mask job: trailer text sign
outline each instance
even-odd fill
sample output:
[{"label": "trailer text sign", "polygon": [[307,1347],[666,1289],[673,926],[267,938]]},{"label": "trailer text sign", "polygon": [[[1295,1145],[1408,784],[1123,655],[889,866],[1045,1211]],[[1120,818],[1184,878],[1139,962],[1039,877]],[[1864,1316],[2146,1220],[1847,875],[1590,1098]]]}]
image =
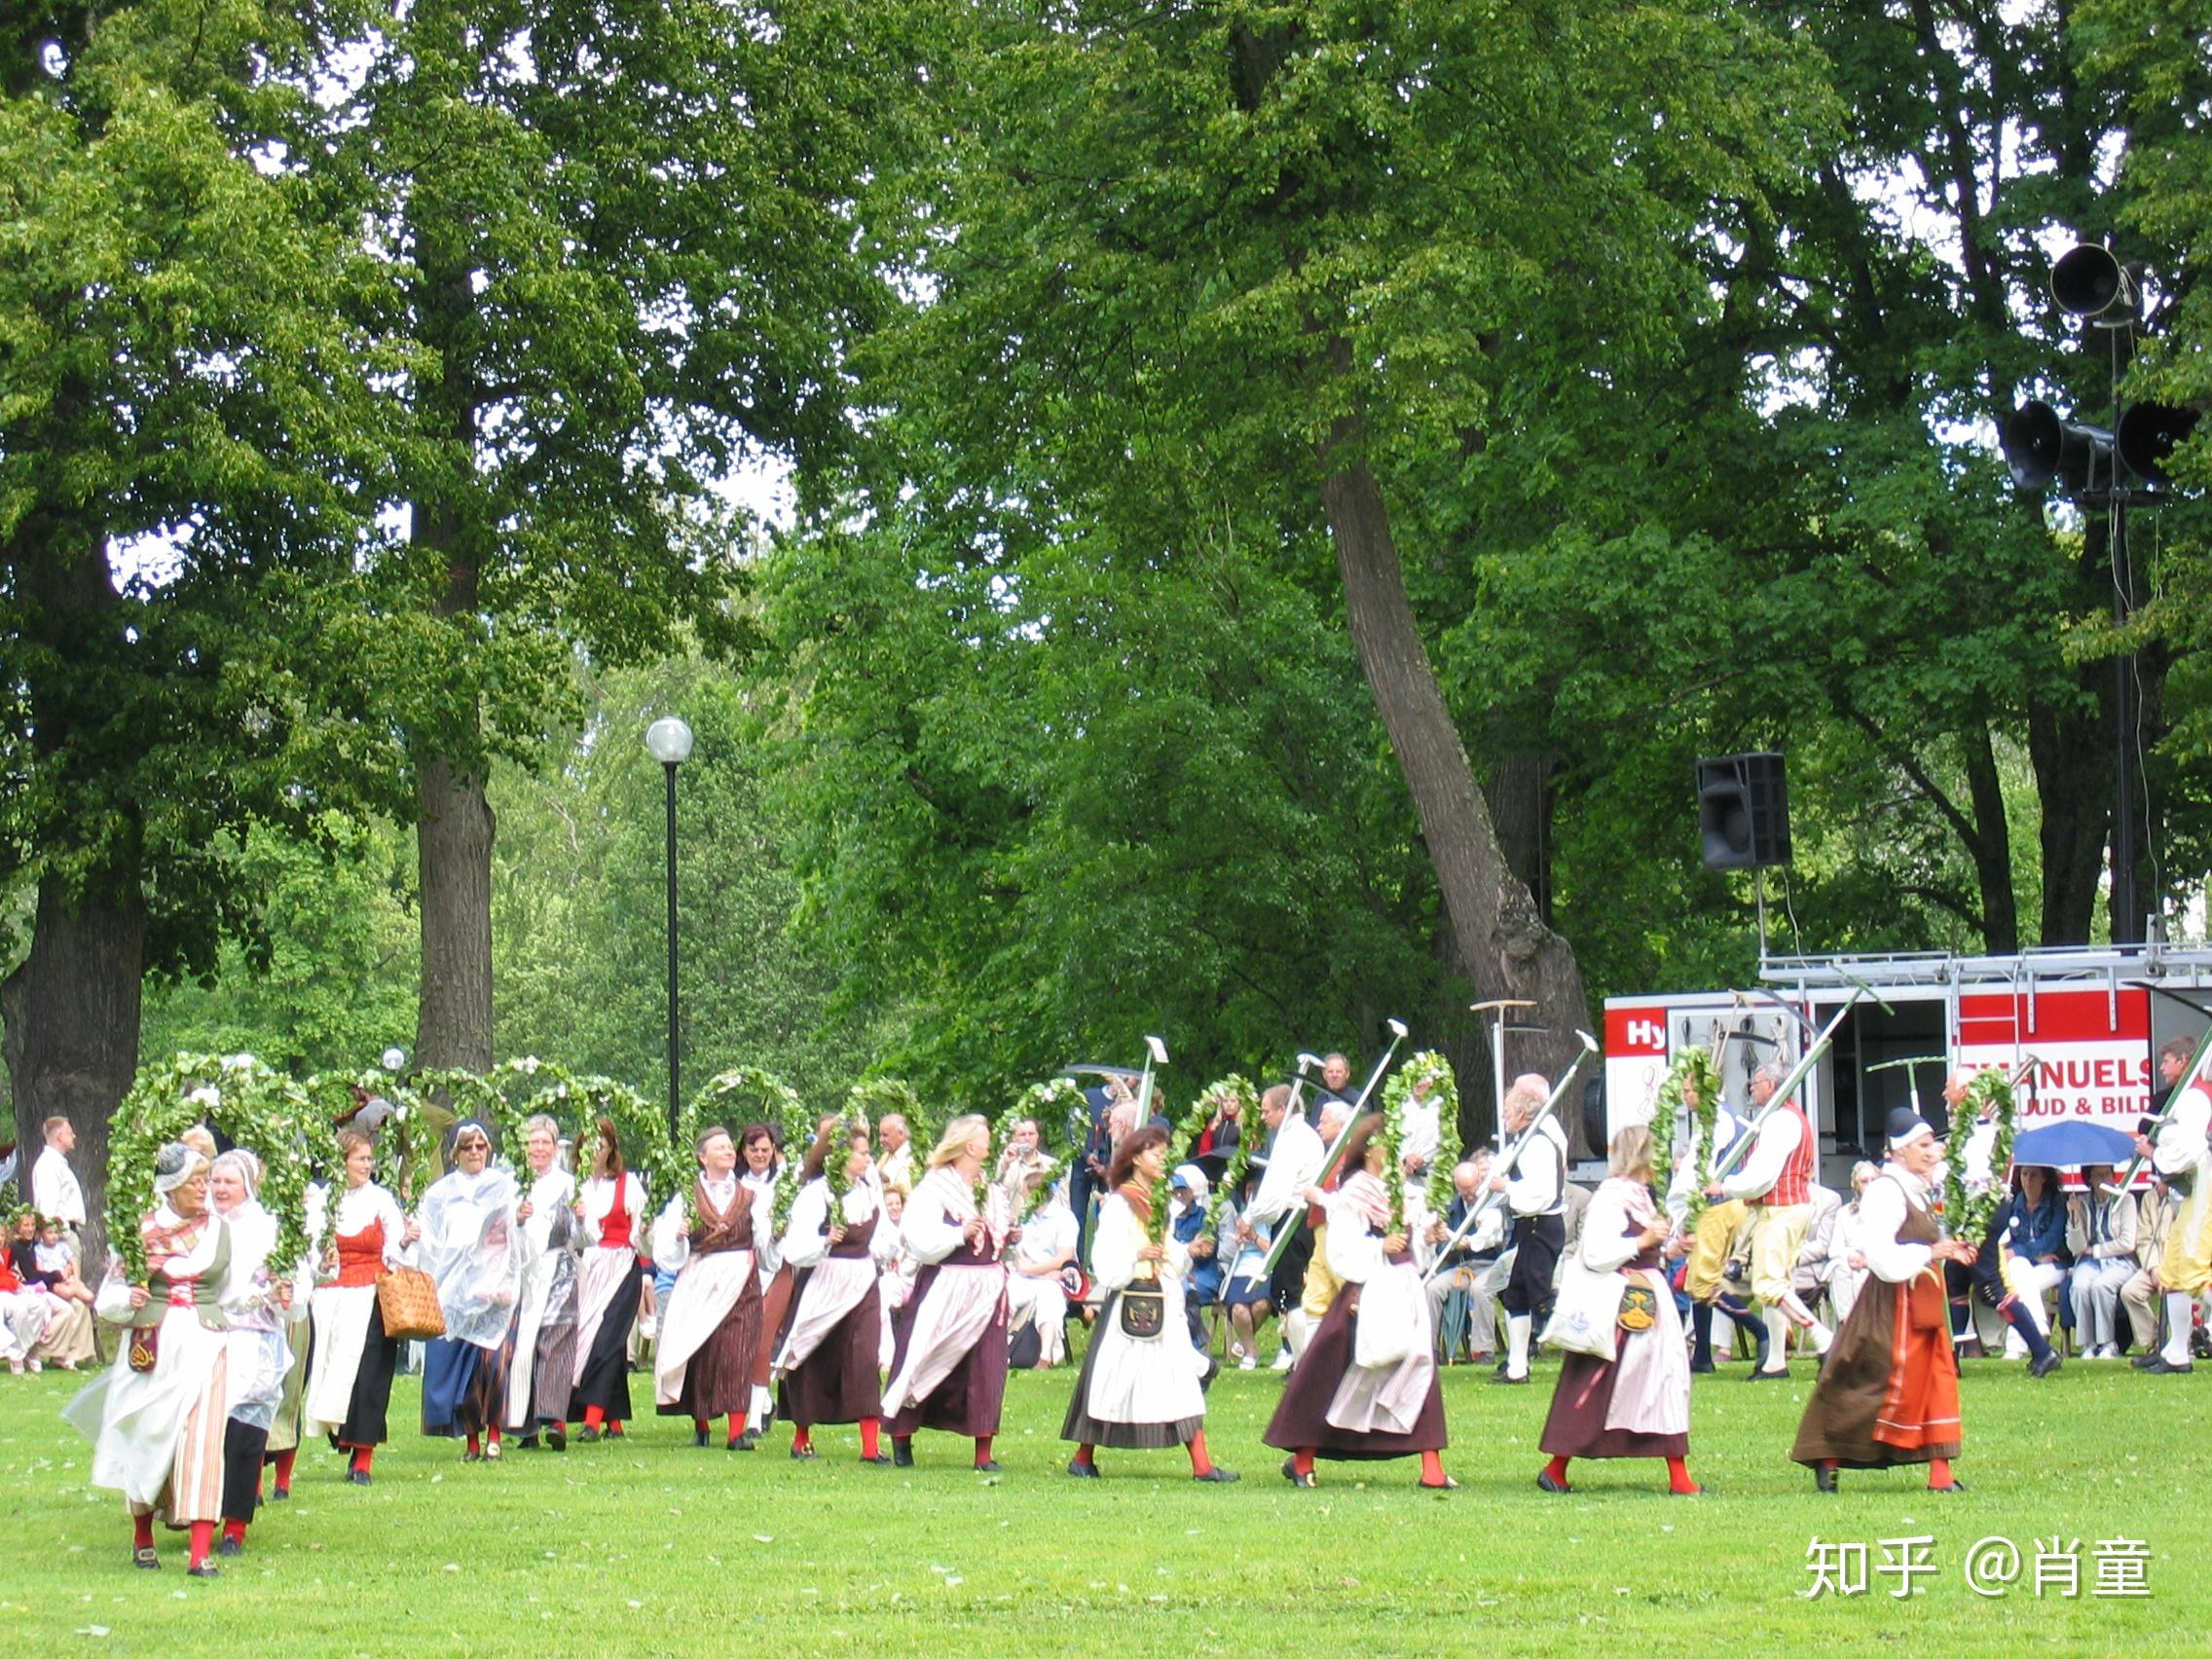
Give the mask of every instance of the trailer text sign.
[{"label": "trailer text sign", "polygon": [[1972,1071],[1997,1066],[2012,1069],[2031,1056],[2038,1063],[2018,1092],[2018,1118],[2022,1129],[2071,1117],[2085,1119],[2128,1132],[2149,1110],[2151,1087],[2148,992],[2139,990],[2070,989],[2036,993],[1967,994],[1960,999],[1958,1064]]}]

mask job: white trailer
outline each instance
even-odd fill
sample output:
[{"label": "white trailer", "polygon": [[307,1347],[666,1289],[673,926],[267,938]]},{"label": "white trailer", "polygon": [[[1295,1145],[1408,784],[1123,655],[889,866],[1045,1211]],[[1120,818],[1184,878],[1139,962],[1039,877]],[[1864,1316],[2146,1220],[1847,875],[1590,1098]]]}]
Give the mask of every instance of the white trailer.
[{"label": "white trailer", "polygon": [[1869,992],[1851,1012],[1798,1096],[1818,1130],[1823,1181],[1845,1191],[1852,1162],[1862,1157],[1879,1161],[1888,1111],[1914,1102],[1940,1131],[1947,1127],[1939,1092],[1947,1071],[2036,1063],[2020,1093],[2020,1129],[2075,1116],[2129,1131],[2151,1107],[2157,1048],[2174,1038],[2196,1042],[2212,1019],[2212,949],[2147,945],[2041,949],[2005,957],[1959,957],[1941,953],[1768,958],[1754,992],[1703,991],[1613,997],[1605,1003],[1603,1108],[1586,1125],[1593,1137],[1646,1119],[1672,1058],[1722,1035],[1721,1068],[1731,1107],[1746,1107],[1751,1070],[1765,1059],[1787,1068],[1857,988]]}]

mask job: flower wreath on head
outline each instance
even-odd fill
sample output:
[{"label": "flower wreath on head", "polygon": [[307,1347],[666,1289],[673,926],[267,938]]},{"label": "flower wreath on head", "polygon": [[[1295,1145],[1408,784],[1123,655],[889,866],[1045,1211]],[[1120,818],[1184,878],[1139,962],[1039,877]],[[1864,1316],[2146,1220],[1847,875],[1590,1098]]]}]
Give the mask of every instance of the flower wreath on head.
[{"label": "flower wreath on head", "polygon": [[[1423,1086],[1438,1104],[1439,1145],[1429,1164],[1424,1195],[1432,1219],[1442,1219],[1454,1198],[1453,1170],[1456,1163],[1444,1154],[1446,1132],[1458,1135],[1460,1100],[1454,1068],[1442,1052],[1421,1050],[1409,1057],[1384,1086],[1382,1104],[1386,1122],[1394,1113],[1398,1124],[1392,1145],[1402,1144],[1404,1116],[1418,1088]],[[1402,1222],[1402,1166],[1393,1191],[1401,1195],[1398,1217]]]},{"label": "flower wreath on head", "polygon": [[775,1225],[779,1231],[787,1218],[805,1143],[813,1134],[812,1123],[803,1124],[804,1136],[793,1149],[793,1138],[805,1114],[797,1092],[776,1075],[761,1068],[739,1066],[719,1073],[699,1091],[681,1116],[677,1140],[664,1148],[655,1173],[668,1192],[684,1194],[685,1212],[694,1231],[703,1223],[697,1209],[697,1167],[695,1148],[699,1132],[711,1124],[722,1124],[733,1136],[741,1135],[745,1123],[758,1121],[782,1131],[785,1147],[774,1198]]},{"label": "flower wreath on head", "polygon": [[228,1056],[181,1053],[141,1069],[111,1123],[105,1211],[110,1242],[130,1283],[144,1282],[147,1271],[142,1223],[161,1203],[153,1186],[155,1158],[161,1147],[202,1122],[219,1128],[237,1145],[255,1154],[263,1168],[256,1198],[276,1223],[270,1260],[287,1275],[307,1252],[306,1200],[310,1150],[315,1141],[316,1108],[307,1088],[245,1052]]}]

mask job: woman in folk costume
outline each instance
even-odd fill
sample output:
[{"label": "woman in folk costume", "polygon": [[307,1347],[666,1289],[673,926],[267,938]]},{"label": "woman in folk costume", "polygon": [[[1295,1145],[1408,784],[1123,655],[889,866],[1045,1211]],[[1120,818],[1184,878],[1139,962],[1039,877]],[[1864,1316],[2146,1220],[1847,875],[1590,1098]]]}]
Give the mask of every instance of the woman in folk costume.
[{"label": "woman in folk costume", "polygon": [[261,1499],[261,1480],[270,1430],[279,1409],[292,1362],[292,1340],[305,1313],[304,1298],[295,1306],[290,1271],[270,1259],[276,1239],[276,1220],[257,1200],[262,1169],[256,1155],[236,1147],[215,1159],[209,1176],[209,1202],[230,1233],[230,1263],[220,1301],[228,1328],[229,1419],[226,1426],[221,1505],[223,1528],[216,1554],[238,1556]]},{"label": "woman in folk costume", "polygon": [[1405,1233],[1394,1231],[1383,1178],[1386,1151],[1379,1113],[1362,1117],[1346,1143],[1341,1167],[1352,1170],[1328,1201],[1327,1266],[1345,1283],[1304,1348],[1263,1439],[1267,1445],[1293,1454],[1282,1469],[1295,1486],[1312,1487],[1315,1459],[1378,1459],[1419,1455],[1422,1487],[1450,1491],[1457,1486],[1443,1470],[1440,1454],[1448,1443],[1426,1298]]},{"label": "woman in folk costume", "polygon": [[628,1337],[637,1320],[643,1290],[643,1269],[636,1243],[643,1235],[647,1193],[643,1178],[625,1167],[616,1127],[609,1118],[599,1118],[589,1178],[578,1197],[579,1221],[584,1249],[576,1273],[576,1314],[571,1410],[580,1408],[583,1419],[579,1440],[592,1443],[605,1434],[619,1435],[632,1413],[628,1377]]},{"label": "woman in folk costume", "polygon": [[751,1370],[758,1340],[761,1305],[755,1238],[768,1227],[769,1193],[744,1185],[737,1176],[738,1146],[726,1128],[718,1124],[701,1132],[695,1145],[699,1173],[690,1192],[674,1195],[655,1226],[653,1254],[656,1265],[678,1267],[678,1275],[662,1308],[655,1351],[656,1409],[661,1416],[688,1416],[694,1423],[694,1447],[707,1447],[714,1417],[728,1416],[725,1450],[738,1450],[745,1430],[751,1393]]},{"label": "woman in folk costume", "polygon": [[1908,1108],[1895,1108],[1888,1124],[1889,1161],[1862,1197],[1859,1245],[1870,1273],[1817,1378],[1790,1456],[1813,1469],[1820,1492],[1837,1491],[1837,1471],[1926,1462],[1932,1491],[1963,1491],[1950,1466],[1961,1445],[1958,1380],[1941,1262],[1972,1268],[1978,1252],[1970,1241],[1942,1238],[1931,1206],[1944,1150],[1931,1127]]},{"label": "woman in folk costume", "polygon": [[[865,1120],[832,1119],[818,1134],[806,1157],[784,1241],[783,1260],[800,1275],[790,1325],[775,1361],[783,1413],[793,1424],[793,1458],[816,1457],[811,1429],[823,1423],[858,1423],[861,1461],[873,1465],[891,1461],[879,1447],[881,1404],[879,1267],[895,1243],[869,1161],[869,1131]],[[836,1181],[831,1180],[830,1160],[840,1160]]]},{"label": "woman in folk costume", "polygon": [[[1070,1305],[1070,1278],[1082,1276],[1076,1266],[1079,1238],[1075,1218],[1067,1200],[1067,1179],[1062,1176],[1021,1222],[1018,1240],[1012,1254],[1008,1283],[1011,1331],[1018,1332],[1025,1324],[1033,1324],[1039,1336],[1039,1369],[1053,1369],[1067,1358],[1065,1330]],[[1032,1170],[1025,1178],[1031,1190],[1052,1179],[1049,1168]]]},{"label": "woman in folk costume", "polygon": [[1150,1124],[1125,1136],[1116,1149],[1092,1244],[1092,1270],[1105,1297],[1063,1423],[1062,1438],[1078,1445],[1067,1470],[1072,1477],[1099,1479],[1095,1449],[1153,1450],[1187,1446],[1195,1480],[1216,1483],[1234,1482],[1238,1476],[1210,1462],[1203,1434],[1205,1354],[1189,1341],[1183,1282],[1166,1270],[1163,1245],[1153,1238],[1155,1206],[1167,1202],[1164,1181],[1168,1131]]},{"label": "woman in folk costume", "polygon": [[231,1235],[207,1205],[208,1161],[190,1148],[172,1142],[156,1157],[154,1185],[159,1206],[139,1224],[149,1274],[145,1284],[126,1284],[120,1258],[112,1263],[95,1304],[99,1318],[129,1327],[123,1349],[112,1367],[76,1395],[63,1415],[94,1443],[90,1484],[122,1491],[134,1523],[134,1565],[145,1569],[159,1567],[152,1528],[158,1514],[169,1527],[189,1529],[189,1573],[199,1578],[218,1575],[210,1557],[220,1506],[229,1403],[228,1346],[217,1299],[229,1269]]},{"label": "woman in folk costume", "polygon": [[736,1449],[750,1451],[756,1447],[774,1416],[774,1397],[770,1386],[774,1355],[792,1307],[795,1275],[782,1257],[782,1241],[774,1233],[774,1191],[783,1174],[784,1159],[797,1154],[779,1146],[776,1134],[764,1124],[748,1124],[741,1137],[742,1182],[765,1198],[761,1212],[765,1224],[756,1234],[761,1300],[759,1332],[752,1368],[747,1409],[748,1424]]},{"label": "woman in folk costume", "polygon": [[490,1166],[491,1141],[487,1127],[476,1120],[462,1120],[453,1131],[453,1167],[424,1193],[420,1210],[422,1267],[435,1282],[446,1334],[425,1344],[423,1376],[422,1429],[426,1436],[465,1438],[464,1462],[496,1460],[501,1456],[500,1419],[515,1348],[514,1325],[524,1265],[520,1189],[510,1172]]},{"label": "woman in folk costume", "polygon": [[500,1419],[506,1433],[534,1446],[542,1429],[544,1444],[557,1453],[566,1449],[571,1391],[575,1366],[576,1322],[574,1178],[559,1164],[559,1126],[545,1114],[534,1114],[523,1124],[527,1172],[523,1175],[524,1197],[516,1212],[524,1257],[513,1333],[513,1360],[508,1373]]},{"label": "woman in folk costume", "polygon": [[[387,1438],[387,1416],[400,1343],[387,1334],[377,1297],[378,1276],[401,1265],[402,1251],[421,1236],[417,1223],[403,1216],[393,1196],[371,1179],[375,1152],[368,1135],[349,1128],[336,1136],[343,1160],[344,1188],[328,1217],[329,1253],[322,1258],[312,1305],[313,1350],[305,1402],[305,1432],[330,1435],[338,1447],[350,1453],[348,1480],[358,1485],[370,1485],[374,1449]],[[323,1236],[323,1220],[311,1204],[309,1236]]]},{"label": "woman in folk costume", "polygon": [[986,1216],[977,1196],[991,1149],[987,1120],[971,1113],[951,1120],[905,1205],[902,1238],[919,1266],[912,1289],[896,1319],[893,1363],[883,1401],[897,1466],[912,1465],[912,1434],[922,1425],[974,1438],[974,1467],[990,1473],[1000,1469],[990,1451],[1000,1420],[1008,1370],[1007,1271],[1000,1252],[1019,1235],[999,1216]]},{"label": "woman in folk costume", "polygon": [[910,1300],[920,1266],[903,1240],[903,1219],[907,1196],[905,1190],[884,1182],[880,1163],[876,1169],[883,1204],[883,1224],[890,1234],[889,1254],[880,1265],[879,1297],[882,1307],[879,1357],[879,1370],[888,1376],[894,1361],[897,1312]]},{"label": "woman in folk costume", "polygon": [[1580,1265],[1591,1273],[1624,1278],[1614,1331],[1615,1358],[1608,1360],[1573,1350],[1566,1352],[1539,1447],[1552,1458],[1536,1479],[1541,1490],[1554,1493],[1569,1492],[1567,1471],[1570,1458],[1657,1457],[1667,1460],[1671,1493],[1689,1496],[1700,1491],[1686,1469],[1691,1383],[1684,1338],[1661,1261],[1662,1246],[1674,1228],[1651,1196],[1652,1140],[1647,1126],[1634,1124],[1613,1137],[1608,1177],[1591,1199],[1579,1240]]}]

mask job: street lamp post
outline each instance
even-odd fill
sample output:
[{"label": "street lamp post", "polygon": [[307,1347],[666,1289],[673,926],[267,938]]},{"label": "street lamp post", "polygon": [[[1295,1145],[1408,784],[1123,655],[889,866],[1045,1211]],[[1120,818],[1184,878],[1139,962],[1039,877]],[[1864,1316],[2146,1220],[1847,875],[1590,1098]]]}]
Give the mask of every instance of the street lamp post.
[{"label": "street lamp post", "polygon": [[677,853],[677,771],[693,750],[693,733],[681,718],[665,717],[652,722],[645,737],[649,754],[664,767],[666,783],[667,970],[668,1118],[672,1142],[679,1133],[680,1113]]}]

